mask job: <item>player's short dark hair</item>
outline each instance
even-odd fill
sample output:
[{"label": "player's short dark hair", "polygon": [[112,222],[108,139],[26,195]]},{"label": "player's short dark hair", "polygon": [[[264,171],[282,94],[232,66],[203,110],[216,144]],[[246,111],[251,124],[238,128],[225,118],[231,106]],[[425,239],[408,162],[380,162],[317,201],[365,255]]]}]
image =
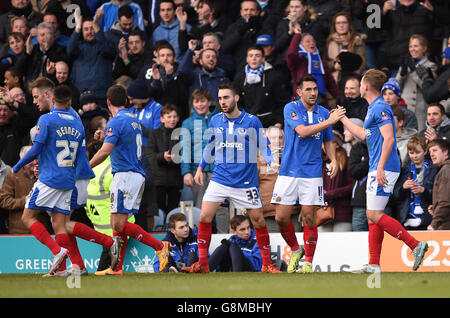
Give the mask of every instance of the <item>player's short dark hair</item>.
[{"label": "player's short dark hair", "polygon": [[230,221],[230,225],[231,229],[236,230],[238,226],[244,222],[244,221],[249,220],[249,218],[243,215],[235,215]]},{"label": "player's short dark hair", "polygon": [[112,105],[116,107],[126,106],[127,104],[127,94],[125,88],[119,85],[113,85],[108,89],[107,94],[107,100],[109,100]]},{"label": "player's short dark hair", "polygon": [[59,104],[67,104],[72,97],[72,90],[69,86],[62,84],[64,85],[58,85],[54,90],[54,98],[56,103]]},{"label": "player's short dark hair", "polygon": [[450,146],[448,141],[444,139],[437,139],[430,141],[428,144],[428,150],[427,148],[428,152],[430,148],[434,146],[438,146],[444,153],[445,151],[449,152]]},{"label": "player's short dark hair", "polygon": [[231,90],[234,94],[235,95],[239,95],[239,90],[237,86],[232,82],[225,82],[227,83],[220,84],[218,87],[218,91],[220,90],[227,89]]},{"label": "player's short dark hair", "polygon": [[129,5],[123,5],[125,6],[121,6],[118,11],[118,17],[120,20],[120,17],[124,16],[129,19],[130,18],[134,17],[135,14],[134,13],[132,9]]},{"label": "player's short dark hair", "polygon": [[313,82],[317,84],[317,81],[315,77],[309,74],[305,74],[297,80],[297,87],[301,89],[303,87],[303,83],[306,82]]},{"label": "player's short dark hair", "polygon": [[440,111],[441,115],[445,115],[446,114],[444,106],[441,104],[436,102],[434,103],[430,103],[427,107],[427,111],[428,109],[428,108],[433,107],[438,107]]},{"label": "player's short dark hair", "polygon": [[181,213],[175,213],[171,215],[168,220],[169,226],[171,229],[175,229],[176,223],[177,222],[183,222],[187,221],[185,214]]}]

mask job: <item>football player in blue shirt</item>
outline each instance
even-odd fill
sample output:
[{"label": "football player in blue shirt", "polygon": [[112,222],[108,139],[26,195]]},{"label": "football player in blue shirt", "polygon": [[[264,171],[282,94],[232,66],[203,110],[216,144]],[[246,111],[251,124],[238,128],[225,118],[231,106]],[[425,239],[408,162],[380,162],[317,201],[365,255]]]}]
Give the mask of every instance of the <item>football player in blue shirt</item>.
[{"label": "football player in blue shirt", "polygon": [[[323,195],[322,160],[322,144],[331,161],[330,168],[330,176],[333,178],[337,172],[334,138],[331,126],[341,119],[345,113],[344,109],[335,110],[330,113],[327,109],[317,104],[318,92],[317,80],[311,74],[299,78],[297,92],[300,98],[296,101],[288,103],[284,108],[285,132],[284,147],[280,170],[274,188],[271,203],[276,204],[276,220],[281,234],[291,249],[290,261],[288,267],[288,274],[297,271],[300,259],[305,252],[305,263],[302,268],[303,273],[312,272],[312,262],[318,237],[317,226],[315,222],[315,212],[318,206],[324,205]],[[301,212],[304,228],[303,240],[305,245],[305,250],[299,246],[295,233],[295,229],[291,219],[291,215],[298,204],[302,205]]]},{"label": "football player in blue shirt", "polygon": [[203,187],[203,169],[211,160],[211,156],[215,154],[213,175],[204,195],[199,222],[198,240],[199,256],[199,261],[181,270],[192,273],[209,273],[208,253],[212,232],[212,220],[218,208],[227,199],[237,208],[246,209],[255,228],[256,236],[263,260],[261,272],[270,273],[281,273],[271,262],[270,255],[270,239],[263,215],[259,187],[257,164],[258,149],[262,153],[269,165],[274,169],[278,168],[272,159],[267,138],[262,135],[263,127],[258,118],[238,108],[239,92],[234,83],[224,83],[219,86],[218,91],[219,102],[223,111],[211,118],[209,129],[211,136],[209,144],[204,150],[203,157],[194,177],[194,182]]},{"label": "football player in blue shirt", "polygon": [[[39,176],[26,202],[22,220],[36,238],[50,249],[54,255],[53,262],[49,275],[54,275],[65,261],[71,248],[69,236],[64,228],[70,213],[70,201],[76,178],[75,168],[81,155],[82,147],[85,138],[82,124],[69,111],[71,100],[71,92],[69,87],[62,85],[54,89],[54,97],[55,107],[52,113],[44,114],[39,118],[32,148],[12,169],[14,174],[22,167],[39,156]],[[52,212],[52,225],[55,232],[55,242],[42,224],[36,219],[41,210],[46,210]],[[33,83],[32,88],[53,93],[51,85],[44,80],[40,80]]]},{"label": "football player in blue shirt", "polygon": [[422,262],[428,247],[427,242],[420,242],[410,235],[398,221],[383,213],[400,172],[400,160],[398,156],[395,135],[395,123],[393,113],[390,107],[383,99],[381,95],[381,90],[388,77],[381,71],[373,69],[366,72],[361,81],[360,86],[361,97],[366,99],[369,105],[363,128],[356,125],[346,117],[341,120],[345,127],[356,137],[367,143],[369,154],[369,171],[366,190],[367,202],[367,215],[369,226],[369,264],[364,265],[362,269],[355,271],[357,273],[381,273],[380,260],[382,243],[385,232],[402,241],[412,249],[414,256],[413,271],[417,270]]},{"label": "football player in blue shirt", "polygon": [[[139,225],[128,222],[128,213],[138,213],[144,188],[145,173],[142,167],[142,131],[140,123],[134,115],[130,113],[126,107],[127,101],[127,95],[125,89],[118,85],[112,85],[107,92],[107,105],[113,117],[108,122],[106,126],[106,134],[103,145],[90,161],[92,168],[104,161],[107,157],[111,157],[113,180],[111,186],[111,223],[115,236],[120,236],[123,243],[130,236],[154,249],[159,258],[161,272],[167,264],[170,247],[170,243],[165,241],[161,242],[145,231]],[[113,274],[121,253],[126,252],[119,248],[120,252],[111,262],[111,270]]]},{"label": "football player in blue shirt", "polygon": [[[118,258],[120,243],[118,237],[112,238],[109,236],[99,232],[81,222],[73,221],[69,219],[65,224],[66,230],[69,235],[70,243],[69,256],[72,263],[72,269],[71,274],[88,275],[88,273],[81,256],[75,236],[79,237],[85,240],[99,244],[110,250],[110,255],[112,259]],[[86,142],[84,139],[82,146],[82,150],[80,154],[76,168],[76,181],[74,190],[72,191],[71,202],[71,213],[78,209],[82,209],[86,206],[88,195],[87,188],[91,178],[96,177],[90,165],[87,155]],[[71,106],[69,110],[73,117],[77,119],[82,124],[80,117],[74,109]],[[63,275],[64,265],[62,265],[57,275]],[[54,105],[50,111],[54,111]]]}]

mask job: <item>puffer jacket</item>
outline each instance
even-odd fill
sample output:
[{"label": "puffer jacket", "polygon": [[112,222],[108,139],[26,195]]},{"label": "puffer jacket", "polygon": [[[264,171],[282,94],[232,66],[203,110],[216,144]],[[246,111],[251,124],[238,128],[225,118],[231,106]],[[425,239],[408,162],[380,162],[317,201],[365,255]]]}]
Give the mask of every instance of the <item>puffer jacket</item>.
[{"label": "puffer jacket", "polygon": [[239,246],[244,256],[249,262],[251,264],[254,271],[260,271],[262,266],[262,259],[261,255],[256,239],[256,235],[254,229],[251,232],[250,238],[247,240],[242,239],[234,235],[228,238],[228,241],[235,244]]},{"label": "puffer jacket", "polygon": [[[191,154],[189,159],[183,157],[180,165],[182,177],[183,176],[188,173],[192,173],[194,176],[202,157],[204,148],[208,145],[208,140],[204,136],[205,131],[208,129],[211,118],[218,113],[217,105],[210,105],[210,114],[206,115],[199,115],[193,107],[191,111],[191,116],[184,120],[181,127],[188,130],[190,138],[189,140],[182,139],[186,137],[183,132],[180,136],[180,140],[182,143],[182,147],[190,147]],[[203,169],[204,172],[212,172],[214,168],[214,164],[212,163],[206,165]],[[201,140],[201,143],[197,142]],[[182,150],[182,156],[183,154],[183,148]]]},{"label": "puffer jacket", "polygon": [[[163,241],[167,241],[171,243],[172,247],[171,246],[170,252],[169,265],[172,265],[172,263],[180,262],[186,264],[188,259],[189,254],[194,253],[198,255],[197,230],[190,229],[189,235],[187,239],[183,242],[179,242],[169,230],[166,235],[163,239]],[[154,272],[159,272],[159,267],[160,263],[158,257],[155,257],[155,261],[153,264]]]}]

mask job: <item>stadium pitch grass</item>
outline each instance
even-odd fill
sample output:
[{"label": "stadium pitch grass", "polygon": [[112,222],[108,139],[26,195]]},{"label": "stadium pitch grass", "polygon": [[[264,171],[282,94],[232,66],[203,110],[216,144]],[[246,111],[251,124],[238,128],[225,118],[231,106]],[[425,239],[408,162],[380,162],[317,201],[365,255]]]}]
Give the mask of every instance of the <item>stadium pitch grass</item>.
[{"label": "stadium pitch grass", "polygon": [[[0,298],[153,298],[334,298],[450,298],[450,273],[422,273],[418,272],[400,273],[383,273],[377,278],[373,277],[371,284],[369,274],[335,273],[316,273],[309,274],[272,274],[250,273],[170,274],[141,274],[129,273],[122,276],[96,276],[92,275],[79,277],[78,285],[74,287],[74,277],[71,278],[73,288],[69,288],[68,277],[42,277],[42,274],[0,274]],[[370,285],[375,288],[368,288],[368,279]]]}]

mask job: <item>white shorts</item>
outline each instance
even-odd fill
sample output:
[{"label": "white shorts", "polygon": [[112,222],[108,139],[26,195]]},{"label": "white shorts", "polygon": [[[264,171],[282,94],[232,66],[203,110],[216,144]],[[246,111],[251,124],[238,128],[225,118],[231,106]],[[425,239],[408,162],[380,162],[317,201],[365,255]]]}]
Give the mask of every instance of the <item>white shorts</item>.
[{"label": "white shorts", "polygon": [[323,178],[299,178],[287,176],[282,176],[278,175],[274,188],[271,202],[272,204],[293,205],[313,205],[320,206],[324,205],[323,186]]},{"label": "white shorts", "polygon": [[384,210],[391,194],[392,194],[395,184],[399,176],[398,172],[385,171],[385,175],[388,183],[385,187],[381,187],[378,183],[376,177],[377,171],[371,171],[368,175],[366,190],[367,206],[367,210]]},{"label": "white shorts", "polygon": [[235,188],[223,185],[213,181],[210,181],[203,197],[202,201],[213,202],[223,202],[227,199],[233,204],[235,208],[240,209],[256,209],[262,207],[262,203],[259,190],[257,187],[247,188]]},{"label": "white shorts", "polygon": [[73,191],[72,193],[71,200],[71,209],[76,209],[87,206],[86,205],[86,204],[88,196],[87,187],[90,181],[90,179],[80,179],[76,180],[76,186]]},{"label": "white shorts", "polygon": [[48,186],[38,180],[34,185],[27,200],[26,201],[25,208],[33,210],[45,210],[51,213],[53,211],[65,214],[70,214],[72,189],[70,190],[65,190],[55,189]]},{"label": "white shorts", "polygon": [[138,213],[145,185],[145,177],[139,173],[130,171],[128,172],[118,172],[114,174],[110,189],[111,209],[111,213]]}]

